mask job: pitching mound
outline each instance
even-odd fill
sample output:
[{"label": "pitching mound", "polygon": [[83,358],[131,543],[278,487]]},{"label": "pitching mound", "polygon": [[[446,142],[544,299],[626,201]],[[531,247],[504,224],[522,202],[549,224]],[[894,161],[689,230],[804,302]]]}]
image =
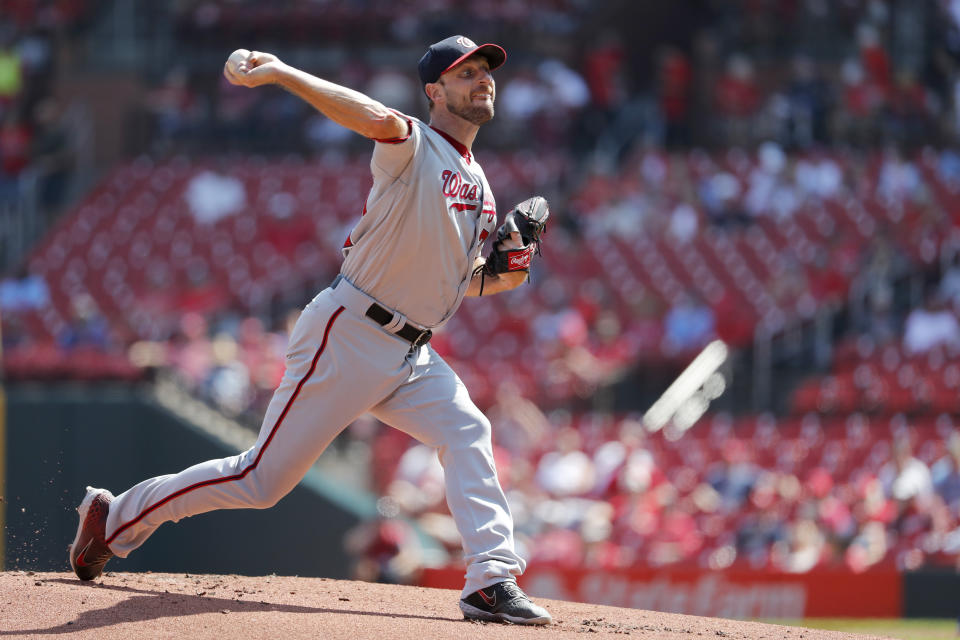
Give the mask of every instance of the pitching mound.
[{"label": "pitching mound", "polygon": [[557,621],[551,627],[528,627],[464,621],[457,606],[459,593],[455,591],[298,577],[130,573],[110,573],[93,583],[81,583],[70,573],[39,573],[19,571],[0,573],[0,636],[39,638],[66,633],[73,639],[184,638],[233,638],[338,639],[355,640],[366,639],[466,640],[476,638],[572,638],[584,633],[658,639],[682,638],[801,640],[868,638],[868,636],[565,602],[541,600]]}]

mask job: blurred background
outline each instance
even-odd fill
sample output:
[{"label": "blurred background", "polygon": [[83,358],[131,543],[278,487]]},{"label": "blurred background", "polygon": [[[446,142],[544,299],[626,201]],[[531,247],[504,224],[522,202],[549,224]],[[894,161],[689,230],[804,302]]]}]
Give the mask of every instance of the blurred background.
[{"label": "blurred background", "polygon": [[[494,298],[468,301],[430,344],[449,361],[493,423],[498,471],[514,512],[518,545],[532,565],[522,584],[537,595],[714,615],[957,615],[960,526],[960,0],[677,0],[673,2],[559,0],[429,1],[400,5],[382,0],[185,0],[147,4],[105,0],[0,0],[0,305],[7,418],[0,451],[6,569],[63,568],[84,484],[121,490],[145,477],[234,452],[252,443],[266,405],[282,374],[287,334],[301,307],[338,274],[342,242],[360,214],[369,184],[370,142],[338,127],[283,90],[234,88],[220,74],[227,55],[238,47],[274,52],[283,60],[426,120],[428,116],[414,68],[427,45],[454,33],[505,46],[509,60],[497,74],[497,116],[479,135],[475,148],[503,210],[534,193],[549,198],[553,217],[530,285]],[[166,529],[115,569],[287,573],[461,587],[460,541],[444,501],[442,473],[433,451],[367,417],[349,427],[290,497],[269,513],[211,514]],[[710,343],[721,356],[677,391],[661,421],[643,423],[647,410]],[[272,543],[255,562],[240,551],[267,537]]]}]

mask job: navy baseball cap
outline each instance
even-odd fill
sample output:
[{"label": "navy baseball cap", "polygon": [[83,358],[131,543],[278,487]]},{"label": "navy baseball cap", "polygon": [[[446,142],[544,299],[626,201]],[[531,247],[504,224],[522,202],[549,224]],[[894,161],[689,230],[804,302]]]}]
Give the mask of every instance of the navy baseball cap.
[{"label": "navy baseball cap", "polygon": [[487,59],[491,70],[495,69],[502,65],[506,59],[506,52],[499,45],[487,43],[479,46],[467,37],[460,35],[455,35],[440,41],[430,46],[419,62],[418,69],[421,81],[424,85],[437,82],[442,74],[459,64],[472,55],[479,54]]}]

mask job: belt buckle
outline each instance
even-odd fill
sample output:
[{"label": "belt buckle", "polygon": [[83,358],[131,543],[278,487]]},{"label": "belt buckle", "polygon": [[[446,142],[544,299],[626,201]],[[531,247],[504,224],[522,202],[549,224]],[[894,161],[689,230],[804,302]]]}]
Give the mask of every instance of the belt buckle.
[{"label": "belt buckle", "polygon": [[410,344],[412,344],[411,348],[417,348],[426,344],[430,340],[432,336],[432,332],[429,328],[420,332],[416,339]]}]

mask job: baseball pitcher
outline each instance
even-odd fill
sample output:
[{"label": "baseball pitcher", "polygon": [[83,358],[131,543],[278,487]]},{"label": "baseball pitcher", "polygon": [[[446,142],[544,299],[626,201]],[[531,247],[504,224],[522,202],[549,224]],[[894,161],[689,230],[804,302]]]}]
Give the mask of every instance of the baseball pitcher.
[{"label": "baseball pitcher", "polygon": [[[447,501],[462,538],[467,566],[460,607],[466,618],[538,625],[551,623],[550,613],[532,602],[515,583],[526,562],[515,553],[511,512],[497,478],[492,452],[490,423],[474,404],[460,379],[429,345],[432,332],[454,313],[465,296],[485,296],[513,289],[526,280],[550,211],[544,198],[534,197],[514,207],[497,229],[494,194],[471,149],[479,128],[494,116],[495,84],[492,71],[503,64],[507,54],[496,44],[477,45],[465,36],[453,36],[431,45],[418,64],[419,76],[430,107],[429,124],[390,109],[367,96],[295,69],[271,54],[239,50],[229,57],[223,72],[231,83],[251,88],[272,83],[290,91],[339,124],[375,141],[371,162],[373,184],[359,220],[344,243],[342,270],[331,286],[318,294],[304,309],[290,336],[285,373],[266,411],[256,445],[236,456],[201,463],[178,473],[147,479],[119,495],[89,487],[79,508],[79,526],[69,554],[72,567],[81,580],[96,579],[111,556],[127,557],[163,523],[218,509],[271,507],[293,488],[338,433],[365,411],[437,449],[445,474]],[[483,243],[493,234],[489,255],[482,256]]]}]

